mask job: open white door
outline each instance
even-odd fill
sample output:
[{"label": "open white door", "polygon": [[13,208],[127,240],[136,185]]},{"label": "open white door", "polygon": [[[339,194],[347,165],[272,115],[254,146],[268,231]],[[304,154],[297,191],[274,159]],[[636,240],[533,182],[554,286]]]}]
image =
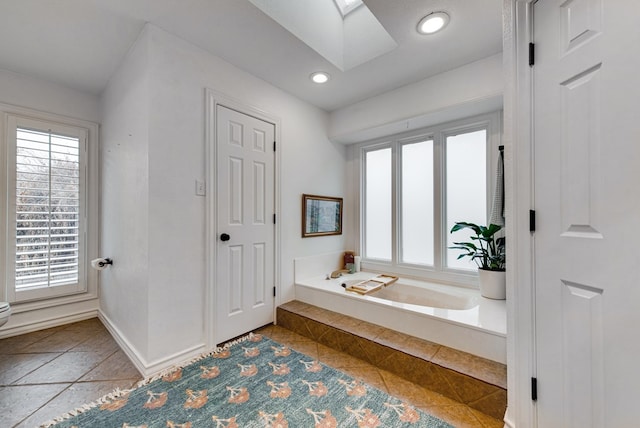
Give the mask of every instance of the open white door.
[{"label": "open white door", "polygon": [[217,226],[216,295],[216,329],[215,340],[219,343],[242,334],[273,321],[274,305],[274,217],[275,157],[273,148],[275,128],[273,124],[219,105],[216,107],[217,151]]},{"label": "open white door", "polygon": [[533,7],[535,53],[534,78],[534,100],[535,204],[537,223],[535,234],[535,320],[538,392],[537,409],[538,427],[640,427],[638,408],[640,338],[640,251],[637,246],[640,241],[640,76],[640,26],[637,21],[639,10],[637,0],[539,0]]}]

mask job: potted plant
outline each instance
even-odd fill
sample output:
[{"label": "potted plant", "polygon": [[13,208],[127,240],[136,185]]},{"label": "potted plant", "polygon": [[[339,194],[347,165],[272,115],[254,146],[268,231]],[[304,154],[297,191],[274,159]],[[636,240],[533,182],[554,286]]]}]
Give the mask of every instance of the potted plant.
[{"label": "potted plant", "polygon": [[506,299],[505,259],[505,237],[496,237],[496,233],[500,231],[502,227],[495,224],[484,226],[466,222],[457,222],[452,228],[450,233],[465,229],[470,229],[475,233],[470,238],[472,242],[454,242],[454,246],[448,248],[464,251],[457,258],[470,257],[478,266],[480,289],[482,296],[493,299]]}]

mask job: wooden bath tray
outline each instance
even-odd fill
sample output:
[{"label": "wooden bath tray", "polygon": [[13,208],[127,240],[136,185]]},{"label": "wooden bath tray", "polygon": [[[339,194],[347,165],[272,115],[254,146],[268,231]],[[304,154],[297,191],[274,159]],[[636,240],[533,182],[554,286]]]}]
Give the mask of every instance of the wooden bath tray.
[{"label": "wooden bath tray", "polygon": [[384,287],[389,285],[398,280],[397,276],[388,275],[384,274],[380,274],[375,277],[374,278],[345,286],[346,291],[352,291],[364,295],[378,290]]}]

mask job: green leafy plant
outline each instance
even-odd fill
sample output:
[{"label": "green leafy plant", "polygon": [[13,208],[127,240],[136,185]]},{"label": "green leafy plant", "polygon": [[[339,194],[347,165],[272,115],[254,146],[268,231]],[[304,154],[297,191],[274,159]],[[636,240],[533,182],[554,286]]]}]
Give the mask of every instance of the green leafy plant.
[{"label": "green leafy plant", "polygon": [[475,234],[470,237],[471,242],[454,242],[454,246],[448,248],[464,251],[457,258],[469,257],[477,264],[480,269],[499,271],[505,271],[505,238],[495,236],[503,227],[492,223],[488,226],[477,225],[473,223],[463,222],[457,222],[452,228],[450,233],[465,229],[471,229]]}]

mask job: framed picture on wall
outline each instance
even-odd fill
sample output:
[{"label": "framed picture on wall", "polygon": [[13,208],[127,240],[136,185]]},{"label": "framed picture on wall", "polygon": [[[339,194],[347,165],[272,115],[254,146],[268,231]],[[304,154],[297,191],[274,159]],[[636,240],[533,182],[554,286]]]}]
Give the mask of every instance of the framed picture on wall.
[{"label": "framed picture on wall", "polygon": [[302,237],[309,237],[333,235],[338,235],[342,234],[342,220],[343,198],[331,197],[303,194],[302,197]]}]

